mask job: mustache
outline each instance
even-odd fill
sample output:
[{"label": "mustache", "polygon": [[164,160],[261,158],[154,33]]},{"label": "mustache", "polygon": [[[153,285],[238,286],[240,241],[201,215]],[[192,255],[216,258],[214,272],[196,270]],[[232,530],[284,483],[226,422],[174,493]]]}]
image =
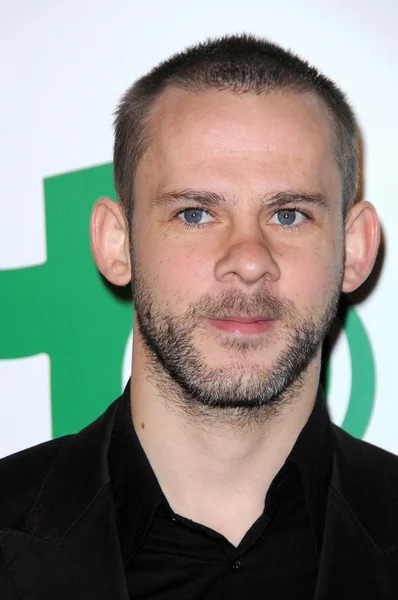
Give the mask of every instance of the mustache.
[{"label": "mustache", "polygon": [[204,295],[196,302],[190,305],[188,312],[190,317],[196,320],[204,319],[225,318],[229,318],[237,315],[251,317],[263,315],[271,319],[279,319],[294,314],[294,305],[292,301],[285,299],[282,300],[274,297],[264,290],[260,290],[253,294],[248,295],[238,290],[225,290],[220,296],[214,297],[209,294]]}]

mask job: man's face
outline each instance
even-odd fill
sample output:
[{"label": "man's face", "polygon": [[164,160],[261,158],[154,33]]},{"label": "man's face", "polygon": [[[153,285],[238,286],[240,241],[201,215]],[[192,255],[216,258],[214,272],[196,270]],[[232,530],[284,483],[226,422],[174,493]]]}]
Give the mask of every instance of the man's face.
[{"label": "man's face", "polygon": [[199,403],[216,406],[255,406],[269,404],[297,381],[313,359],[319,360],[319,348],[336,310],[340,291],[344,254],[340,172],[336,162],[332,135],[323,105],[311,94],[237,94],[212,90],[198,94],[170,88],[156,103],[149,124],[150,144],[138,167],[135,184],[135,204],[133,238],[133,278],[139,343],[147,350],[159,373],[166,372],[188,396]]}]

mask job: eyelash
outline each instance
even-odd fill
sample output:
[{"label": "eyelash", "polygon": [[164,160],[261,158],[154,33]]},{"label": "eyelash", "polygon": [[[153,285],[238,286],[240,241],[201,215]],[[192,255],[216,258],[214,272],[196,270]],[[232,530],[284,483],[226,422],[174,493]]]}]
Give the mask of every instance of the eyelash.
[{"label": "eyelash", "polygon": [[[186,211],[192,210],[193,211],[198,210],[196,211],[201,211],[209,215],[214,218],[216,217],[212,214],[212,212],[199,206],[188,206],[190,207],[186,207],[183,209],[178,211],[174,216],[174,218],[177,217]],[[192,223],[188,223],[181,220],[181,224],[187,229],[197,229],[205,226],[209,224],[207,223],[198,223],[196,224]]]},{"label": "eyelash", "polygon": [[276,226],[284,230],[297,231],[301,230],[304,225],[306,221],[310,221],[314,219],[311,214],[304,210],[296,207],[287,207],[289,208],[284,208],[274,211],[271,218],[275,216],[278,212],[286,210],[292,210],[296,212],[305,217],[305,220],[301,223],[289,225],[280,223]]},{"label": "eyelash", "polygon": [[[279,212],[285,210],[293,210],[299,213],[304,216],[308,220],[314,220],[311,214],[304,210],[296,207],[288,207],[276,210],[272,213],[271,218],[272,218]],[[190,210],[199,210],[215,218],[211,211],[197,205],[198,206],[190,206],[178,211],[172,218],[176,218],[184,212]],[[303,223],[288,225],[280,223],[276,226],[285,230],[296,231],[301,229],[305,221]],[[208,225],[208,223],[188,223],[181,220],[181,224],[187,229],[197,229]]]}]

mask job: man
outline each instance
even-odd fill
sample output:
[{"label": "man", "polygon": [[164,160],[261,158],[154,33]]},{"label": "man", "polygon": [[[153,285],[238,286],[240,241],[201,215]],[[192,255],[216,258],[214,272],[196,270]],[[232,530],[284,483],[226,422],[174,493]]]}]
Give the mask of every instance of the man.
[{"label": "man", "polygon": [[398,595],[398,460],[393,455],[353,438],[329,422],[320,382],[322,342],[335,316],[341,292],[351,292],[361,285],[372,269],[379,245],[379,223],[372,204],[355,201],[358,186],[359,146],[356,120],[342,92],[329,80],[293,54],[263,40],[243,35],[208,41],[172,57],[135,83],[126,93],[117,109],[114,158],[115,180],[119,203],[101,197],[94,206],[91,224],[92,250],[99,269],[112,284],[125,285],[132,280],[135,313],[132,378],[123,395],[94,423],[76,435],[55,440],[3,460],[0,466],[0,597],[10,599],[252,599],[396,599]]}]

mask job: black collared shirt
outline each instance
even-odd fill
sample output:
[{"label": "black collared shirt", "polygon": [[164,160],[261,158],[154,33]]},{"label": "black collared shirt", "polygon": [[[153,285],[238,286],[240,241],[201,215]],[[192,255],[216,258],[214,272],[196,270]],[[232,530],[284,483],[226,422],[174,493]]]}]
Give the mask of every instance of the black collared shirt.
[{"label": "black collared shirt", "polygon": [[132,422],[128,384],[120,401],[113,431],[109,454],[109,466],[115,505],[117,524],[129,595],[133,600],[246,600],[309,600],[314,598],[323,533],[332,454],[332,432],[323,394],[320,390],[313,410],[286,462],[273,481],[265,499],[264,512],[252,526],[237,547],[216,531],[175,514],[170,507],[159,485],[135,432]]}]

